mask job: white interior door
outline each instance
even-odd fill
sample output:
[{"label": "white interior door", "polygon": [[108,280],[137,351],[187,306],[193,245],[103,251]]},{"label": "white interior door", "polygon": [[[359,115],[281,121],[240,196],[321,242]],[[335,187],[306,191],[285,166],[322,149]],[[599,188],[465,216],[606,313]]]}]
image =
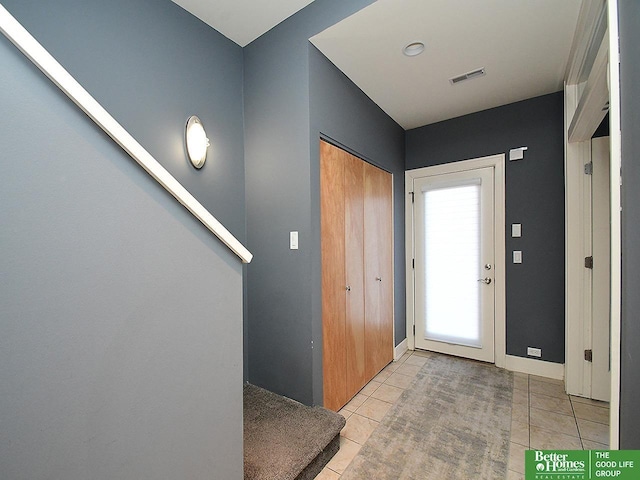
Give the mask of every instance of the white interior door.
[{"label": "white interior door", "polygon": [[495,303],[494,260],[494,166],[470,170],[420,177],[413,180],[414,203],[415,287],[415,347],[494,363],[494,307]]},{"label": "white interior door", "polygon": [[592,174],[591,178],[592,246],[593,263],[592,280],[592,337],[591,398],[608,402],[610,398],[610,318],[610,287],[611,283],[610,240],[611,233],[610,210],[610,187],[609,183],[610,171],[609,136],[592,139]]}]

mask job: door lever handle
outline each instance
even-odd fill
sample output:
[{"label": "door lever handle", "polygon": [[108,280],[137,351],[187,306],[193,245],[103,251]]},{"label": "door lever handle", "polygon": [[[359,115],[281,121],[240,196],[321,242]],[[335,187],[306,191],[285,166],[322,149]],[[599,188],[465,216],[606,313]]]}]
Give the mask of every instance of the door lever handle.
[{"label": "door lever handle", "polygon": [[491,284],[492,280],[491,278],[487,277],[483,279],[479,279],[476,281],[484,283],[488,285]]},{"label": "door lever handle", "polygon": [[382,278],[381,277],[377,277],[375,278],[377,282],[378,281],[381,282],[382,280]]}]

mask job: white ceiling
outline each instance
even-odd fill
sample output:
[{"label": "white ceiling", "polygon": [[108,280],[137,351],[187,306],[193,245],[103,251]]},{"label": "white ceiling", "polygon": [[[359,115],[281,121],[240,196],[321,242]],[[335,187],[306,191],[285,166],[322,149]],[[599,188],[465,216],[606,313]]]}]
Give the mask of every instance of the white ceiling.
[{"label": "white ceiling", "polygon": [[258,37],[312,2],[314,0],[171,0],[242,47],[247,45]]},{"label": "white ceiling", "polygon": [[[380,107],[405,129],[413,128],[470,113],[561,90],[568,57],[580,7],[581,0],[379,0],[310,39],[322,52]],[[299,9],[309,4],[312,0],[271,0],[267,2],[252,0],[173,0],[243,47]],[[487,75],[452,86],[449,79],[484,66]],[[426,44],[425,52],[416,57],[407,57],[402,52],[403,46],[418,40]]]}]

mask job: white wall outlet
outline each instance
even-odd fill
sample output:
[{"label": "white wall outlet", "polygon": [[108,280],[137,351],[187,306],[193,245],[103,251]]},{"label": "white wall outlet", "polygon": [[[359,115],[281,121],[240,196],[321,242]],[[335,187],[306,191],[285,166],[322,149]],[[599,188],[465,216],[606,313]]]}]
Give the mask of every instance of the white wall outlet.
[{"label": "white wall outlet", "polygon": [[537,358],[541,357],[541,350],[540,348],[528,347],[527,350],[527,354],[528,356],[539,357]]},{"label": "white wall outlet", "polygon": [[521,264],[522,262],[522,251],[513,251],[513,263],[516,264]]},{"label": "white wall outlet", "polygon": [[293,250],[297,250],[299,246],[298,243],[298,231],[291,231],[290,234],[290,249]]},{"label": "white wall outlet", "polygon": [[513,238],[517,238],[521,237],[522,233],[522,228],[521,224],[512,224],[512,236]]}]

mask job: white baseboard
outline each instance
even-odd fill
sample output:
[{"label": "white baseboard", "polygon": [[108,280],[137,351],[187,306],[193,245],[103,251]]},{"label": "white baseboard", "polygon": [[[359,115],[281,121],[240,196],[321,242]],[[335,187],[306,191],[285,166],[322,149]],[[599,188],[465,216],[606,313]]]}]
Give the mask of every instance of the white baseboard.
[{"label": "white baseboard", "polygon": [[408,349],[408,342],[406,337],[401,343],[394,348],[394,361],[398,360]]},{"label": "white baseboard", "polygon": [[505,368],[508,370],[521,373],[536,375],[553,379],[564,380],[564,372],[565,368],[564,364],[561,364],[528,358],[507,355]]}]

